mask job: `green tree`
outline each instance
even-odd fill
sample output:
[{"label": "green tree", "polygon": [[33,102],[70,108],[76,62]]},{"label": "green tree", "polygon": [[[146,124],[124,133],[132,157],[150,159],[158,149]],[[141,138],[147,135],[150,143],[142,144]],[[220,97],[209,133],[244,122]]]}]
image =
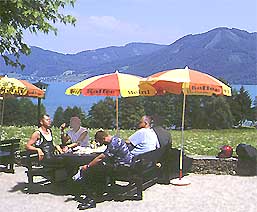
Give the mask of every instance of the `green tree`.
[{"label": "green tree", "polygon": [[[30,125],[35,125],[38,123],[37,110],[37,105],[34,105],[30,99],[26,98],[20,98],[19,103],[19,107],[20,117],[19,124],[23,126],[23,125],[27,125],[32,126]],[[41,110],[42,114],[45,113],[45,108],[42,108],[42,104],[41,106]]]},{"label": "green tree", "polygon": [[172,125],[177,123],[178,114],[176,113],[177,107],[179,107],[181,104],[179,100],[178,101],[179,97],[178,95],[171,94],[167,94],[162,96],[144,97],[144,101],[143,102],[146,114],[152,116],[157,117],[161,117],[162,121],[162,125],[165,127],[168,127]]},{"label": "green tree", "polygon": [[256,120],[257,122],[257,97],[256,95],[254,102],[254,107],[251,109],[253,110],[253,114],[254,120]]},{"label": "green tree", "polygon": [[73,111],[71,107],[68,106],[64,111],[63,114],[63,121],[67,124],[69,124],[70,120],[70,119],[73,115]]},{"label": "green tree", "polygon": [[186,126],[196,129],[199,129],[208,128],[208,123],[207,125],[208,120],[208,116],[206,113],[206,105],[209,100],[210,102],[210,97],[202,96],[188,96],[187,99],[188,100],[186,106]]},{"label": "green tree", "polygon": [[68,125],[70,121],[70,119],[71,117],[76,116],[80,118],[81,119],[82,125],[84,125],[85,115],[81,108],[76,106],[72,107],[74,108],[68,107],[67,107],[63,113],[63,122],[67,123]]},{"label": "green tree", "polygon": [[62,107],[60,105],[56,110],[54,114],[53,122],[53,126],[60,127],[61,124],[64,123],[64,120],[63,115],[64,117],[64,111]]},{"label": "green tree", "polygon": [[3,112],[3,125],[17,125],[17,121],[20,120],[19,113],[19,106],[18,108],[19,101],[18,99],[14,97],[9,97],[11,98],[5,98],[5,99],[1,101],[1,116]]},{"label": "green tree", "polygon": [[138,123],[141,118],[145,113],[144,107],[140,98],[141,97],[130,97],[128,98],[122,98],[120,99],[119,110],[119,127],[123,129],[133,129],[137,128],[138,124]]},{"label": "green tree", "polygon": [[103,100],[101,100],[97,103],[92,106],[88,113],[87,120],[90,128],[99,128],[110,129],[115,128],[116,122],[115,102],[112,98],[108,97],[107,97]]},{"label": "green tree", "polygon": [[[74,6],[75,0],[0,0],[0,53],[4,60],[7,65],[9,64],[16,67],[19,66],[23,69],[25,67],[19,61],[20,54],[24,54],[26,55],[30,54],[30,49],[27,44],[23,40],[23,34],[24,30],[28,30],[32,33],[42,32],[46,34],[53,32],[57,35],[57,28],[53,25],[59,22],[65,24],[69,23],[74,25],[76,20],[73,16],[67,15],[62,14],[60,9],[68,5]],[[14,57],[10,57],[11,54]]]},{"label": "green tree", "polygon": [[[9,97],[4,100],[4,119],[3,121],[4,125],[18,125],[23,126],[27,125],[31,126],[33,125],[37,125],[38,122],[37,117],[37,105],[33,104],[33,102],[28,98],[21,98]],[[41,105],[41,109],[42,113],[45,113],[45,109],[44,105]]]},{"label": "green tree", "polygon": [[231,110],[235,120],[235,123],[233,124],[237,124],[241,121],[247,120],[245,119],[251,120],[253,119],[253,115],[251,107],[252,103],[252,101],[248,91],[245,90],[243,86],[242,86],[239,91],[239,92],[234,91],[232,97],[230,101],[229,100],[230,104]]},{"label": "green tree", "polygon": [[227,97],[219,96],[220,97],[212,96],[214,97],[210,97],[210,101],[207,102],[206,107],[206,116],[208,121],[207,124],[208,128],[213,129],[222,129],[231,128],[233,124],[233,116],[230,109],[230,106],[226,100]]}]

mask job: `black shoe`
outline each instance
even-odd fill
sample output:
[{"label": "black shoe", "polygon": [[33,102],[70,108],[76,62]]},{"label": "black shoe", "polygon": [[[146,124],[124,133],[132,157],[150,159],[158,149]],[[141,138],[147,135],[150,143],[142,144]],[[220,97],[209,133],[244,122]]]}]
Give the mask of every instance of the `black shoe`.
[{"label": "black shoe", "polygon": [[75,195],[74,200],[75,200],[81,203],[86,203],[90,200],[89,199],[86,195]]},{"label": "black shoe", "polygon": [[80,210],[83,210],[91,208],[96,208],[96,204],[94,200],[92,199],[90,200],[87,202],[86,202],[79,204],[77,208]]}]

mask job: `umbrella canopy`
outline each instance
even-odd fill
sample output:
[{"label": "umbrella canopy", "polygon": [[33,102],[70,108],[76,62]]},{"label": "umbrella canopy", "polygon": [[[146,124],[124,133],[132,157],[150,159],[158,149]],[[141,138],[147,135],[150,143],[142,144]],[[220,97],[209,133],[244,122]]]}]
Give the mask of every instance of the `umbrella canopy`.
[{"label": "umbrella canopy", "polygon": [[170,93],[179,94],[183,93],[187,95],[214,95],[212,94],[218,95],[222,95],[231,96],[231,88],[222,82],[215,78],[207,74],[198,71],[192,70],[187,67],[184,69],[179,69],[169,70],[157,73],[147,77],[145,81],[140,82],[140,89],[151,91],[147,93],[150,96],[163,94],[167,92]]},{"label": "umbrella canopy", "polygon": [[99,75],[86,79],[85,80],[74,85],[67,89],[65,93],[68,95],[78,95],[82,94],[85,96],[119,96],[126,97],[139,96],[139,82],[143,80],[143,78],[139,76],[131,75],[132,74],[119,73],[117,70],[115,73]]},{"label": "umbrella canopy", "polygon": [[185,106],[186,108],[186,95],[205,95],[210,96],[214,94],[219,95],[231,96],[231,88],[222,82],[215,78],[205,73],[200,72],[195,70],[192,70],[187,67],[184,69],[177,69],[164,71],[156,73],[146,78],[146,80],[140,82],[140,87],[143,91],[147,90],[149,92],[141,92],[140,91],[141,95],[147,96],[162,95],[166,93],[166,92],[175,94],[179,94],[183,93],[184,96],[183,101],[182,119],[181,130],[182,134],[181,135],[181,141],[180,164],[180,168],[179,181],[182,177],[183,159],[182,161],[183,156],[184,134]]},{"label": "umbrella canopy", "polygon": [[8,96],[12,95],[15,96],[28,97],[43,98],[44,96],[44,91],[32,84],[25,80],[20,80],[15,78],[11,78],[4,76],[0,76],[0,96]]},{"label": "umbrella canopy", "polygon": [[22,97],[26,97],[43,98],[45,94],[44,91],[25,80],[21,80],[14,78],[10,78],[6,76],[0,76],[0,96],[2,100],[2,105],[0,125],[0,139],[1,141],[2,127],[3,123],[4,105],[4,101],[5,97],[11,96]]},{"label": "umbrella canopy", "polygon": [[139,84],[144,78],[130,74],[120,73],[117,70],[115,73],[107,74],[100,75],[89,78],[72,86],[67,89],[66,90],[65,94],[70,95],[81,95],[81,94],[85,96],[115,96],[116,98],[116,127],[118,131],[118,98],[119,96],[124,97],[130,97],[139,96]]}]

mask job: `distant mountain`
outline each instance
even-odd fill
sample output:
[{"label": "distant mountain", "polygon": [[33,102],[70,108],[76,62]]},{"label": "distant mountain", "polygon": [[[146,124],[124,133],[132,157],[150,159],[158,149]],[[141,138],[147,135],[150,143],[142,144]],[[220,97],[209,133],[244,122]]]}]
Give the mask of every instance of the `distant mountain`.
[{"label": "distant mountain", "polygon": [[[131,43],[121,47],[110,47],[93,50],[84,51],[76,54],[63,54],[41,49],[37,47],[32,47],[32,53],[27,57],[21,55],[21,62],[27,65],[22,74],[42,77],[62,75],[64,73],[70,72],[74,74],[83,74],[90,76],[105,73],[117,71],[146,76],[156,72],[169,69],[180,68],[187,66],[193,69],[208,73],[216,77],[221,77],[234,84],[257,84],[257,32],[251,33],[239,29],[217,28],[204,33],[195,35],[188,35],[180,39],[169,45],[162,45],[146,43]],[[4,73],[15,72],[20,72],[8,66],[6,67],[0,60],[0,72]]]},{"label": "distant mountain", "polygon": [[220,77],[225,79],[231,83],[240,84],[257,84],[257,33],[249,33],[238,29],[218,28],[205,33],[196,35],[188,35],[178,40],[172,44],[148,55],[126,59],[126,61],[122,60],[107,64],[101,65],[94,68],[97,72],[103,69],[103,66],[110,71],[114,67],[120,70],[124,69],[129,73],[140,74],[138,75],[146,76],[162,70],[181,68],[188,66],[193,69],[208,73],[216,77]]}]

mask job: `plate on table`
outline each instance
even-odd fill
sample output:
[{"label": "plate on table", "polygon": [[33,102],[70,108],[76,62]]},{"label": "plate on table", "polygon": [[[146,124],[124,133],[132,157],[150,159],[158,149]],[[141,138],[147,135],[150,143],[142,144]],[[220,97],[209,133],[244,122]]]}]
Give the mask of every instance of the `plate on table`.
[{"label": "plate on table", "polygon": [[74,152],[75,150],[74,154],[89,154],[93,153],[93,149],[92,149],[89,147],[84,147],[78,146],[74,148]]},{"label": "plate on table", "polygon": [[97,149],[92,149],[94,153],[101,153],[105,151],[107,147],[106,145],[102,145],[96,148]]}]

